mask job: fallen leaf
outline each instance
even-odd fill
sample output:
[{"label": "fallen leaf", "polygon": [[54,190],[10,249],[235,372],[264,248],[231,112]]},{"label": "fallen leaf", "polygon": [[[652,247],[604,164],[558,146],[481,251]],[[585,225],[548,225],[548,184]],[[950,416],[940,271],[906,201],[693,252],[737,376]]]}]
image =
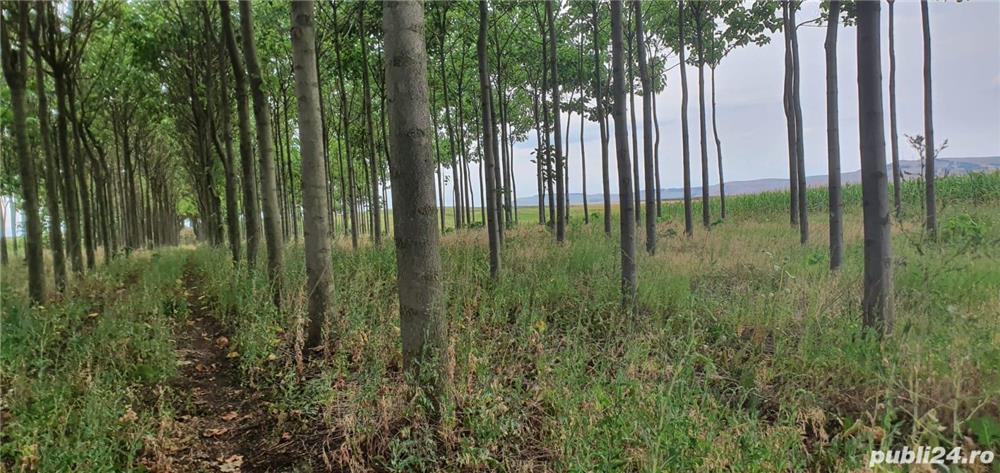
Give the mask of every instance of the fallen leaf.
[{"label": "fallen leaf", "polygon": [[281,437],[282,440],[286,441],[291,439],[292,437],[291,433],[287,432],[284,432]]},{"label": "fallen leaf", "polygon": [[243,457],[240,455],[232,455],[228,458],[218,457],[219,464],[218,465],[221,472],[228,473],[236,473],[240,472],[243,461]]},{"label": "fallen leaf", "polygon": [[227,358],[231,358],[230,359],[239,357],[241,355],[236,351],[232,351],[227,354]]},{"label": "fallen leaf", "polygon": [[224,336],[220,336],[215,340],[215,344],[218,348],[222,349],[227,347],[228,345],[229,347],[229,340],[228,338]]},{"label": "fallen leaf", "polygon": [[222,415],[220,418],[225,421],[231,421],[236,419],[239,415],[238,413],[234,411],[230,411]]},{"label": "fallen leaf", "polygon": [[208,438],[221,436],[227,433],[229,429],[224,427],[219,428],[214,428],[208,429],[202,433],[202,436]]},{"label": "fallen leaf", "polygon": [[97,312],[93,312],[89,314],[88,315],[87,317],[91,319],[97,318],[99,315],[99,313]]},{"label": "fallen leaf", "polygon": [[198,372],[202,372],[203,373],[208,371],[208,367],[201,363],[197,363],[195,366],[195,370]]}]

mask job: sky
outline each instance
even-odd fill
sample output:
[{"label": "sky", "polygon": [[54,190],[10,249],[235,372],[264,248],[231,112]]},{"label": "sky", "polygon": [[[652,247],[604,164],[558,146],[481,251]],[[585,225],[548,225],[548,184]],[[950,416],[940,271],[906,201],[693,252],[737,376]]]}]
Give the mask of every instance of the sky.
[{"label": "sky", "polygon": [[[949,140],[949,146],[940,157],[1000,156],[1000,0],[955,2],[930,1],[929,9],[931,19],[935,140],[939,143]],[[766,178],[787,178],[787,135],[782,104],[784,47],[781,31],[764,47],[749,46],[731,52],[715,71],[719,135],[722,142],[724,174],[727,182]],[[904,134],[923,134],[922,30],[919,1],[897,0],[895,8],[897,112],[901,160],[918,159],[906,143]],[[807,175],[823,175],[827,172],[824,27],[803,26],[799,30],[802,104]],[[842,172],[860,169],[857,111],[856,27],[840,29],[838,48],[840,124]],[[656,96],[661,138],[660,146],[661,188],[681,187],[680,79],[677,67],[668,72],[665,91]],[[532,132],[529,141],[515,145],[514,168],[519,199],[537,194],[535,167],[530,154],[536,145]],[[587,123],[584,132],[588,169],[587,194],[601,194],[602,179],[599,129],[596,123]],[[700,183],[697,70],[689,67],[689,119],[693,185]],[[569,146],[570,193],[582,192],[578,115],[573,116]],[[887,8],[883,2],[882,17],[883,80],[888,154],[888,69]],[[714,142],[712,138],[710,96],[706,96],[710,183],[717,184],[718,175]],[[818,17],[819,1],[807,1],[798,15],[799,22]],[[610,166],[612,194],[617,192],[617,177],[612,136]],[[641,98],[636,97],[639,149],[642,153]],[[452,204],[450,185],[446,184],[446,205]],[[710,92],[706,68],[706,95]],[[478,206],[478,183],[474,185]],[[674,56],[667,63],[677,63]],[[643,179],[640,166],[640,188]]]},{"label": "sky", "polygon": [[[931,21],[935,136],[938,143],[948,140],[949,146],[940,157],[1000,156],[1000,0],[977,0],[960,2],[930,1],[929,8]],[[784,49],[780,31],[763,47],[749,46],[731,52],[716,71],[717,112],[726,181],[787,177],[787,139],[782,102]],[[901,160],[917,159],[902,135],[923,133],[922,33],[919,1],[897,0],[895,8],[898,124]],[[804,26],[799,29],[802,107],[805,138],[805,162],[808,176],[826,174],[825,27]],[[842,170],[847,173],[859,169],[856,70],[856,28],[848,27],[840,30],[838,49]],[[657,112],[660,124],[661,188],[682,187],[681,162],[679,69],[668,71],[666,90],[657,95]],[[514,175],[520,199],[536,194],[535,168],[530,154],[535,148],[534,134],[529,132],[529,141],[515,144]],[[600,146],[599,129],[596,123],[585,124],[585,153],[588,158],[587,194],[601,193]],[[689,119],[691,138],[692,182],[700,184],[697,69],[689,68]],[[573,116],[568,153],[571,193],[582,192],[578,115]],[[887,8],[883,2],[882,17],[883,88],[888,86]],[[710,114],[707,119],[711,184],[717,183],[718,177]],[[798,15],[799,22],[818,16],[819,1],[807,1]],[[612,193],[617,193],[617,177],[612,139],[610,175]],[[445,204],[451,206],[453,196],[450,184],[445,184]],[[888,134],[888,93],[884,92],[887,132]],[[475,199],[479,206],[478,183],[473,183]],[[641,152],[641,114],[637,116]],[[7,233],[11,235],[10,218],[6,218]],[[479,175],[475,163],[470,171]]]}]

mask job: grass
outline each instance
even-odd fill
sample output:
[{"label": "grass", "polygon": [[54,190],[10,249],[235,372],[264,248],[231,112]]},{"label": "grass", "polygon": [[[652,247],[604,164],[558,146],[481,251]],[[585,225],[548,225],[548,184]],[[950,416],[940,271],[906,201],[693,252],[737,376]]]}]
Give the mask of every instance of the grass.
[{"label": "grass", "polygon": [[913,182],[903,189],[909,214],[894,230],[897,331],[885,340],[862,336],[860,308],[862,257],[860,189],[845,187],[845,266],[838,274],[827,271],[825,193],[810,189],[811,243],[799,246],[797,232],[787,226],[787,194],[775,193],[729,198],[730,219],[686,239],[679,204],[668,204],[658,226],[658,255],[639,257],[639,316],[619,311],[617,239],[604,236],[599,219],[588,226],[574,213],[565,246],[555,246],[551,232],[526,220],[508,233],[500,282],[490,282],[483,231],[448,232],[443,238],[450,335],[444,361],[454,381],[451,402],[441,423],[429,422],[429,401],[407,384],[400,370],[398,309],[394,293],[394,254],[391,246],[334,253],[337,317],[329,326],[336,348],[300,376],[295,356],[305,309],[303,254],[299,246],[287,248],[285,313],[271,310],[262,273],[232,266],[222,248],[170,249],[119,262],[76,283],[73,297],[44,308],[25,308],[21,278],[4,276],[2,369],[5,415],[2,460],[12,470],[33,466],[41,471],[138,469],[143,440],[169,421],[175,397],[167,382],[177,365],[168,334],[186,315],[180,278],[186,264],[202,276],[202,289],[231,333],[245,383],[266,393],[274,439],[286,432],[303,441],[300,471],[323,470],[324,460],[337,469],[397,471],[847,471],[861,469],[870,449],[922,444],[1000,450],[1000,173],[939,179],[941,236],[931,240],[919,229],[919,190]]}]

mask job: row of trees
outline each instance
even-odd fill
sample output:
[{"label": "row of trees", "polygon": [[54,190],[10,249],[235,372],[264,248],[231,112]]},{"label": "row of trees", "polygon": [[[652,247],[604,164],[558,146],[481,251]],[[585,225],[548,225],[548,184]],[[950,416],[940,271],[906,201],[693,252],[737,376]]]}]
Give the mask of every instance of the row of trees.
[{"label": "row of trees", "polygon": [[[57,291],[67,287],[67,268],[78,274],[95,265],[100,250],[105,260],[138,248],[177,243],[186,220],[202,241],[231,248],[233,260],[255,266],[264,239],[274,302],[281,306],[282,247],[302,233],[306,250],[310,320],[306,344],[321,346],[321,328],[332,311],[331,235],[349,235],[355,249],[364,233],[378,246],[390,223],[386,198],[391,186],[406,361],[418,360],[426,342],[440,339],[441,294],[437,240],[446,227],[444,181],[451,180],[454,228],[466,228],[484,221],[489,237],[491,275],[498,279],[505,231],[519,220],[513,174],[513,146],[534,130],[539,223],[552,226],[556,242],[565,241],[570,175],[566,159],[574,113],[580,122],[581,178],[587,180],[582,127],[588,119],[601,125],[604,231],[611,234],[609,166],[612,117],[619,189],[623,306],[634,309],[637,289],[635,228],[644,224],[646,252],[656,253],[656,218],[660,215],[658,134],[655,99],[670,68],[680,68],[685,232],[693,234],[687,71],[697,69],[702,202],[708,203],[708,106],[720,180],[721,217],[726,216],[721,143],[715,118],[715,74],[722,59],[737,47],[768,42],[770,32],[784,30],[790,182],[790,221],[799,227],[803,244],[808,238],[795,2],[572,2],[565,5],[498,1],[460,2],[345,2],[239,3],[238,18],[227,0],[212,3],[95,3],[3,2],[3,70],[10,94],[12,154],[16,155],[31,299],[46,299],[43,247],[47,242]],[[842,252],[835,42],[840,20],[857,21],[862,156],[865,193],[865,323],[886,328],[891,327],[891,266],[883,126],[879,2],[841,3],[835,0],[827,7],[827,74],[831,217],[831,268],[839,266]],[[930,106],[929,29],[923,3],[928,149],[934,150]],[[927,161],[927,227],[934,230],[933,152]],[[642,144],[640,159],[635,95],[641,98]],[[702,225],[711,226],[709,205],[702,205]],[[710,77],[711,103],[706,103],[706,68]],[[477,217],[474,187],[477,176],[480,188]],[[895,104],[891,67],[890,103]],[[646,193],[640,193],[640,166]]]}]

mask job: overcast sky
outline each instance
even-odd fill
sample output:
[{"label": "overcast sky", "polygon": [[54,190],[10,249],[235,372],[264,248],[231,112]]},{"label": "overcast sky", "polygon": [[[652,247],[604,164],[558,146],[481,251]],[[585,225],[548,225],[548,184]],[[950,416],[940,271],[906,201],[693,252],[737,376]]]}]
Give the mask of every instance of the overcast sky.
[{"label": "overcast sky", "polygon": [[[974,0],[960,3],[932,1],[930,7],[933,48],[935,134],[937,142],[950,141],[942,157],[1000,156],[1000,0]],[[717,69],[718,128],[723,145],[724,169],[727,181],[787,176],[786,128],[782,105],[783,69],[783,43],[779,31],[769,45],[734,50]],[[902,135],[923,133],[921,8],[916,0],[897,0],[896,8],[897,103],[902,159],[917,159]],[[824,27],[801,27],[800,34],[801,86],[807,175],[826,174]],[[852,27],[841,30],[838,50],[842,165],[844,173],[859,169],[856,70],[856,30]],[[661,131],[661,187],[681,187],[679,71],[675,68],[668,73],[667,89],[656,98]],[[536,194],[535,168],[529,155],[535,146],[532,132],[529,141],[515,145],[514,172],[518,194],[521,198]],[[590,122],[584,127],[588,162],[587,192],[592,195],[601,193],[599,128]],[[700,184],[697,70],[689,69],[692,183]],[[574,117],[568,153],[570,170],[570,192],[582,192],[578,116]],[[710,179],[713,184],[718,180],[710,115],[708,119]],[[801,21],[818,16],[819,1],[806,3],[798,17]],[[612,193],[618,192],[613,140],[610,166]],[[887,8],[882,4],[883,57],[887,54]],[[883,59],[883,86],[887,88],[888,60]],[[446,205],[451,205],[452,195],[450,184],[446,184]],[[885,93],[886,129],[888,134],[888,97]],[[477,181],[472,185],[479,205]]]},{"label": "overcast sky", "polygon": [[[938,144],[948,138],[949,147],[941,157],[1000,156],[1000,0],[958,2],[930,2],[932,38],[935,137]],[[768,45],[747,47],[733,51],[717,69],[718,126],[723,148],[724,170],[727,181],[787,176],[787,137],[782,102],[784,48],[780,31]],[[902,160],[917,159],[902,134],[923,134],[922,45],[920,6],[916,0],[898,0],[895,7],[898,123]],[[824,40],[826,27],[801,27],[799,31],[801,71],[801,86],[807,175],[827,174]],[[838,48],[842,168],[845,173],[859,169],[856,69],[856,28],[850,27],[840,31]],[[681,187],[680,89],[679,72],[676,68],[668,73],[666,91],[656,97],[660,128],[661,188]],[[515,146],[515,173],[519,198],[537,194],[534,164],[530,160],[535,144],[532,132],[529,141]],[[691,137],[692,183],[700,183],[697,70],[689,68],[689,122]],[[587,194],[601,193],[600,142],[597,123],[588,123],[584,131],[588,164]],[[578,116],[574,116],[569,140],[570,192],[582,192]],[[710,110],[707,119],[711,183],[718,183]],[[883,3],[883,88],[888,86],[887,8]],[[797,15],[800,22],[818,16],[819,1],[809,1]],[[611,141],[611,192],[618,192],[613,140]],[[640,154],[642,148],[641,113],[638,117]],[[888,134],[888,96],[885,92],[886,130]],[[447,184],[446,203],[450,205],[451,188]]]}]

